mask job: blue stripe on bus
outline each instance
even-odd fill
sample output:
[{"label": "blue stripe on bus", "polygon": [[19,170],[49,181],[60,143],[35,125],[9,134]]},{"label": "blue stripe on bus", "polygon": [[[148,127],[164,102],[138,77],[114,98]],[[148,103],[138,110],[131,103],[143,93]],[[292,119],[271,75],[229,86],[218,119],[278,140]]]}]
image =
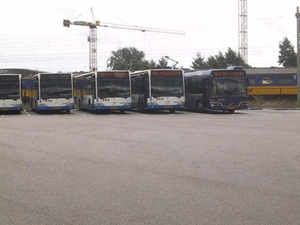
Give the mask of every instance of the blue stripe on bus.
[{"label": "blue stripe on bus", "polygon": [[48,106],[41,106],[43,107],[37,106],[37,109],[35,109],[39,111],[40,110],[65,110],[74,109],[74,107],[72,106],[50,106],[52,107]]},{"label": "blue stripe on bus", "polygon": [[184,105],[149,105],[148,104],[147,109],[167,109],[165,110],[172,109],[183,109],[184,107]]},{"label": "blue stripe on bus", "polygon": [[93,110],[127,110],[125,109],[130,110],[132,109],[132,106],[95,106],[94,105]]},{"label": "blue stripe on bus", "polygon": [[21,107],[0,107],[0,111],[20,111],[24,108]]}]

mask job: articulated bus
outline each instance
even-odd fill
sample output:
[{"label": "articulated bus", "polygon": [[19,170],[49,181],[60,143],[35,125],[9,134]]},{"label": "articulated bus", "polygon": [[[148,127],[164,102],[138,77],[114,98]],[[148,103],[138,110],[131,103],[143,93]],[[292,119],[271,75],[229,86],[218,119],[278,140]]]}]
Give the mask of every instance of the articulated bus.
[{"label": "articulated bus", "polygon": [[75,97],[75,102],[79,110],[87,110],[91,112],[100,111],[114,111],[116,110],[123,113],[132,109],[131,103],[130,80],[130,71],[124,70],[114,70],[112,71],[100,71],[90,72],[85,74],[79,75],[75,77],[74,87]]},{"label": "articulated bus", "polygon": [[133,109],[140,111],[151,110],[169,110],[172,114],[177,110],[184,110],[184,81],[183,70],[177,69],[148,69],[150,70],[139,71],[131,73],[131,77],[132,89],[131,88]]},{"label": "articulated bus", "polygon": [[70,114],[70,110],[74,109],[73,82],[73,73],[39,73],[32,76],[30,82],[31,82],[30,87],[31,90],[30,93],[29,103],[32,109],[33,110],[38,112],[45,111],[64,111]]},{"label": "articulated bus", "polygon": [[185,90],[186,102],[185,108],[188,110],[195,110],[200,112],[205,111],[215,110],[226,111],[233,114],[235,110],[240,109],[248,109],[247,79],[245,70],[241,67],[229,67],[226,69],[215,69],[203,71],[185,72]]},{"label": "articulated bus", "polygon": [[21,80],[22,76],[19,74],[0,74],[0,112],[3,111],[10,111],[21,112],[23,108],[23,105],[21,93],[22,93],[21,88]]}]

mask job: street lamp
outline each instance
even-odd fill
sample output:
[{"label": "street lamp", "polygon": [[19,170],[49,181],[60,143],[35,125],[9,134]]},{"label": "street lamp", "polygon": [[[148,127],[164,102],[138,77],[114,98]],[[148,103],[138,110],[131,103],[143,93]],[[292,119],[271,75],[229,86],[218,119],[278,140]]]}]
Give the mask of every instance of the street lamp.
[{"label": "street lamp", "polygon": [[299,7],[297,7],[297,11],[295,15],[297,20],[297,101],[299,101],[300,103],[300,18]]}]

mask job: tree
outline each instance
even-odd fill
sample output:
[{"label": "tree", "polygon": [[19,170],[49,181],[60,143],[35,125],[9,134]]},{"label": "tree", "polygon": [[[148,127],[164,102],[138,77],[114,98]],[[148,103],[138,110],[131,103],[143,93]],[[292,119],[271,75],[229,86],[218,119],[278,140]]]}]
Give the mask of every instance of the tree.
[{"label": "tree", "polygon": [[145,68],[148,69],[157,68],[157,65],[153,59],[152,59],[149,61],[145,60]]},{"label": "tree", "polygon": [[206,69],[208,68],[205,61],[200,52],[197,52],[196,54],[196,58],[193,58],[194,62],[193,60],[191,68],[195,69],[193,70],[202,69]]},{"label": "tree", "polygon": [[226,53],[225,52],[225,57],[228,65],[242,66],[244,68],[248,68],[250,67],[244,60],[241,56],[240,53],[236,53],[235,51],[230,48],[229,47]]},{"label": "tree", "polygon": [[205,62],[204,58],[201,55],[201,53],[197,52],[196,55],[197,56],[192,63],[192,68],[195,69],[212,69],[225,68],[231,65],[238,66],[243,66],[244,68],[248,68],[250,67],[243,59],[239,53],[237,53],[230,48],[229,47],[227,51],[224,56],[220,51],[218,55],[213,56],[209,56]]},{"label": "tree", "polygon": [[156,65],[156,68],[168,68],[168,62],[165,57],[161,57],[158,61],[158,65]]},{"label": "tree", "polygon": [[286,36],[283,40],[284,41],[279,42],[279,49],[278,61],[279,65],[283,65],[285,67],[297,67],[297,55],[295,52],[293,44],[290,41]]},{"label": "tree", "polygon": [[145,55],[144,51],[139,51],[134,47],[125,48],[127,47],[123,48],[120,48],[116,51],[112,51],[110,57],[107,61],[107,68],[109,68],[113,70],[129,70],[133,71],[147,69],[147,68],[155,66],[155,63],[152,59],[149,63],[148,61],[144,59]]},{"label": "tree", "polygon": [[207,59],[206,64],[209,69],[219,68],[223,68],[221,66],[220,67],[218,61],[215,56],[209,56]]}]

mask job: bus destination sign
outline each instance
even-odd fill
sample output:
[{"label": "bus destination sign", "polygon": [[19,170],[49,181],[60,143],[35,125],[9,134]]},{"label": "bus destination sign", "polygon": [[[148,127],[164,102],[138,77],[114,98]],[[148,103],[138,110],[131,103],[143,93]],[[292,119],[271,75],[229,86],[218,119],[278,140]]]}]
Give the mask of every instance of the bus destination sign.
[{"label": "bus destination sign", "polygon": [[213,74],[215,76],[245,76],[245,71],[214,71]]},{"label": "bus destination sign", "polygon": [[98,76],[101,77],[124,77],[128,76],[128,72],[98,72]]},{"label": "bus destination sign", "polygon": [[154,76],[160,76],[158,75],[163,76],[180,76],[182,75],[181,71],[153,71],[150,73]]}]

